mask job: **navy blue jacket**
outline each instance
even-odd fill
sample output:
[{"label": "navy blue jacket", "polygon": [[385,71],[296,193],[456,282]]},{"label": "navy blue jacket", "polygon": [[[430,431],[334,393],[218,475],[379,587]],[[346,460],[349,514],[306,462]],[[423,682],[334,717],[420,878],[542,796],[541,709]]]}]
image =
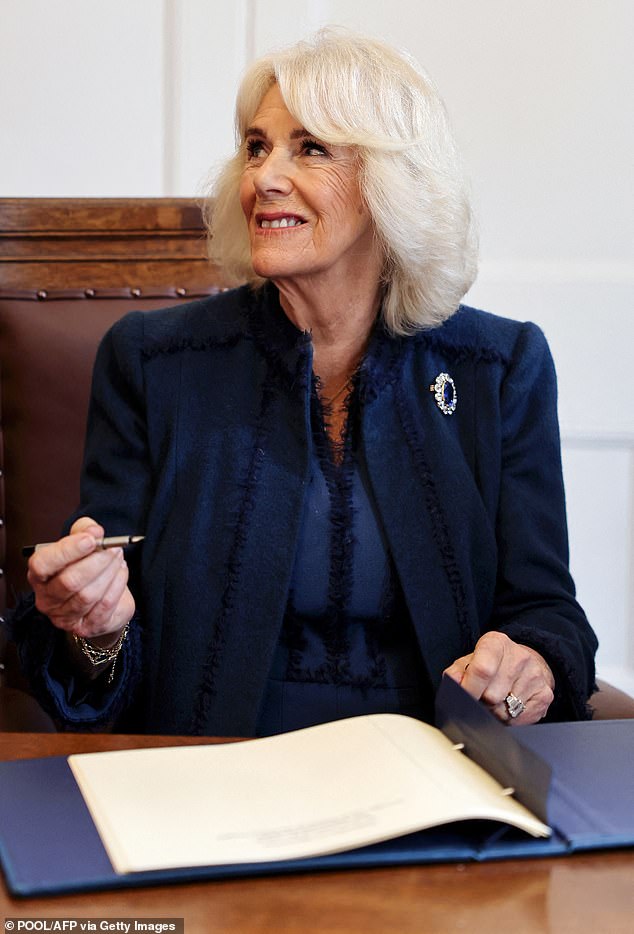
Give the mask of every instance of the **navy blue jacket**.
[{"label": "navy blue jacket", "polygon": [[[14,623],[24,662],[42,701],[68,729],[100,728],[113,721],[118,728],[150,732],[253,736],[285,610],[309,469],[311,437],[309,404],[312,363],[311,336],[298,331],[282,312],[274,286],[255,293],[246,287],[176,308],[126,315],[104,338],[96,360],[79,514],[99,519],[109,533],[145,533],[146,539],[131,562],[138,611],[111,687],[98,699],[70,702],[55,680],[55,639],[50,623],[24,607]],[[558,689],[551,715],[566,719],[582,717],[594,678],[595,637],[575,599],[570,574],[556,407],[555,373],[545,339],[538,328],[463,307],[441,327],[406,338],[392,338],[378,324],[360,372],[360,437],[371,485],[430,679],[436,686],[446,665],[471,650],[482,632],[495,628],[542,653],[554,670]],[[452,376],[458,396],[455,414],[444,415],[429,387],[441,372]]]}]

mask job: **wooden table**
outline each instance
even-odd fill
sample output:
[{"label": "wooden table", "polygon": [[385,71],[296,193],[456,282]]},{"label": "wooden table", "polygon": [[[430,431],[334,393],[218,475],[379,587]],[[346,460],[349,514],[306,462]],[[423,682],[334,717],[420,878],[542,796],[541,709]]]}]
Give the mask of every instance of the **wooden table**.
[{"label": "wooden table", "polygon": [[[458,864],[328,872],[146,887],[119,891],[14,900],[0,882],[0,925],[7,918],[185,918],[185,934],[352,934],[450,934],[454,932],[481,934],[631,934],[634,929],[634,850],[623,850],[552,859],[512,860],[483,864]],[[209,742],[209,739],[140,736],[0,733],[0,760],[110,749]]]}]

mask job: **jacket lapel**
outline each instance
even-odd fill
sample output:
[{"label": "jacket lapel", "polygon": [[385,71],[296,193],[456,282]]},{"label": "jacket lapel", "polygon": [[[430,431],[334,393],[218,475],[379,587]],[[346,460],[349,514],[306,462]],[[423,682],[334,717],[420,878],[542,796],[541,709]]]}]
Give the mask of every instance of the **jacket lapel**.
[{"label": "jacket lapel", "polygon": [[[468,397],[451,416],[442,414],[429,388],[437,373],[447,368],[447,363],[420,343],[408,346],[397,375],[366,407],[363,422],[363,443],[369,474],[400,580],[432,683],[437,687],[445,666],[472,649],[478,635],[478,611],[474,575],[487,564],[483,559],[495,548],[493,530],[477,491],[464,449],[470,434]],[[457,382],[467,388],[472,365],[467,361],[454,368]],[[473,538],[470,528],[478,529]]]},{"label": "jacket lapel", "polygon": [[251,336],[268,364],[261,390],[261,405],[249,469],[243,483],[241,512],[236,527],[222,609],[216,625],[222,632],[218,666],[208,672],[199,695],[193,730],[213,734],[255,735],[259,708],[271,667],[284,616],[303,511],[311,451],[309,390],[312,367],[312,350],[309,337],[298,332],[286,318],[268,288],[250,320]]}]

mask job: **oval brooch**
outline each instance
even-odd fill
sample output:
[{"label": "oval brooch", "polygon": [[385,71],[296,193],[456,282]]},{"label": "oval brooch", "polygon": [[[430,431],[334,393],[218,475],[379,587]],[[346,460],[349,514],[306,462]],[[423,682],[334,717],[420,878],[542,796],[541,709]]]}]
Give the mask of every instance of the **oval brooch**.
[{"label": "oval brooch", "polygon": [[442,372],[435,378],[435,382],[430,385],[430,391],[434,393],[436,404],[444,415],[452,415],[456,409],[457,403],[457,393],[455,383],[452,377],[447,373]]}]

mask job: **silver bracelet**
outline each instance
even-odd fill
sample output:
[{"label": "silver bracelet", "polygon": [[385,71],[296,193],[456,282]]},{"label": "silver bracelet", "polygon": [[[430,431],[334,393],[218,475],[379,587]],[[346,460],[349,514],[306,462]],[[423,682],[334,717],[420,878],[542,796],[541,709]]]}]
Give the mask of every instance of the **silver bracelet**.
[{"label": "silver bracelet", "polygon": [[124,642],[127,637],[129,629],[129,621],[125,626],[120,636],[114,645],[105,649],[97,647],[88,640],[78,635],[74,635],[74,640],[80,651],[91,663],[95,668],[108,662],[112,664],[107,680],[110,684],[114,677],[114,672],[117,658]]}]

